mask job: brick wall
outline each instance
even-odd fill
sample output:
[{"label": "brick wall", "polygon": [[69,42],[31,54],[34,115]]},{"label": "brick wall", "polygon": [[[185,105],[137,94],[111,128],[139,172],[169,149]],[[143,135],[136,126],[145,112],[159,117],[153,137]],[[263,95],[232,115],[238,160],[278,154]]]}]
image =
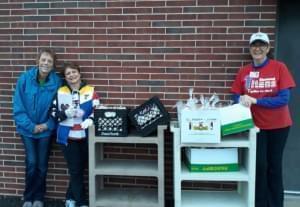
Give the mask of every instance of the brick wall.
[{"label": "brick wall", "polygon": [[[84,78],[90,83],[95,85],[103,103],[132,106],[139,105],[153,95],[158,95],[174,118],[175,116],[173,106],[177,100],[187,98],[189,88],[193,87],[197,94],[205,94],[218,93],[222,99],[229,99],[228,90],[239,67],[250,61],[247,48],[250,34],[259,30],[269,33],[273,43],[276,23],[276,0],[156,0],[88,1],[56,0],[52,1],[36,0],[0,0],[0,7],[0,160],[0,195],[22,195],[24,185],[24,149],[19,137],[16,133],[14,123],[12,119],[12,97],[15,83],[20,74],[30,65],[34,65],[37,52],[42,48],[49,47],[54,48],[58,54],[59,67],[63,61],[75,61],[81,65]],[[55,198],[63,198],[68,177],[65,163],[58,146],[54,144],[49,164],[48,187],[48,197]],[[168,193],[172,191],[171,146],[171,135],[167,132],[167,169],[166,176]],[[108,155],[124,154],[128,153],[127,146],[119,146],[118,149],[108,146],[106,150]],[[147,156],[154,150],[141,150],[133,146],[133,152]],[[116,183],[128,182],[124,179],[113,179]],[[145,180],[151,185],[156,183]]]}]

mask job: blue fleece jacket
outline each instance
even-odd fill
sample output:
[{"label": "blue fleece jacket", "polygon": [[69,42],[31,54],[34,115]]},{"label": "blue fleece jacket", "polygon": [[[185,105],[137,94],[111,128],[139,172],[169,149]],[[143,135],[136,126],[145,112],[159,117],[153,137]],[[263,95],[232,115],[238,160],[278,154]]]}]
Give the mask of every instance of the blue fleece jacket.
[{"label": "blue fleece jacket", "polygon": [[[55,123],[52,117],[50,117],[49,112],[53,98],[61,84],[61,80],[54,70],[51,71],[48,76],[45,83],[41,86],[38,82],[38,67],[32,67],[26,72],[21,75],[17,82],[15,93],[13,99],[13,113],[16,126],[18,133],[22,135],[27,137],[38,138],[49,137],[55,128]],[[42,124],[46,123],[49,129],[39,134],[33,134],[34,129],[36,124]]]}]

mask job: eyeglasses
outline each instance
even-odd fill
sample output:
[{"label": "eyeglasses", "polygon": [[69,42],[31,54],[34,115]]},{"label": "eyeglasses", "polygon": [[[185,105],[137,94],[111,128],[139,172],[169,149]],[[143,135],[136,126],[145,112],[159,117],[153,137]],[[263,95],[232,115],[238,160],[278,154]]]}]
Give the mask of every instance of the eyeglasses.
[{"label": "eyeglasses", "polygon": [[268,48],[268,44],[251,44],[250,47],[252,49],[256,49],[257,48],[262,50],[266,50]]}]

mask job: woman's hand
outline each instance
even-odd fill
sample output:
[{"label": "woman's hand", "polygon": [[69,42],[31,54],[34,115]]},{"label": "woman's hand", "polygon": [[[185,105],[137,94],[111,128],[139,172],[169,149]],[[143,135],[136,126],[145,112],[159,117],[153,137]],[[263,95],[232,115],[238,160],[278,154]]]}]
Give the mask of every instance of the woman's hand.
[{"label": "woman's hand", "polygon": [[91,126],[93,125],[93,120],[89,118],[86,119],[80,124],[82,129],[86,129]]},{"label": "woman's hand", "polygon": [[242,95],[244,96],[240,96],[239,102],[243,105],[247,107],[249,107],[253,104],[256,104],[257,102],[257,100],[256,99],[252,97],[247,95]]},{"label": "woman's hand", "polygon": [[65,110],[65,114],[67,117],[68,118],[73,118],[75,116],[76,110],[72,107],[70,107]]},{"label": "woman's hand", "polygon": [[39,124],[37,125],[36,125],[33,133],[36,134],[40,133],[47,130],[48,128],[49,127],[45,124]]}]

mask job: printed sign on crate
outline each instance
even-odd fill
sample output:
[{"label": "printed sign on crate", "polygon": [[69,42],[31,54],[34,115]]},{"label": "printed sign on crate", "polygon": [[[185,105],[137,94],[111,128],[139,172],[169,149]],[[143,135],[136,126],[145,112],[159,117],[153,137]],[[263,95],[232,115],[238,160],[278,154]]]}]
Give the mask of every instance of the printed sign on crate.
[{"label": "printed sign on crate", "polygon": [[181,121],[180,125],[181,131],[181,142],[184,143],[219,143],[221,138],[220,121],[220,115],[218,109],[202,109],[192,110],[188,108],[184,108],[181,112]]},{"label": "printed sign on crate", "polygon": [[101,107],[103,108],[99,108],[95,109],[94,113],[95,125],[95,134],[96,136],[100,136],[119,137],[128,136],[128,111],[126,107]]},{"label": "printed sign on crate", "polygon": [[236,148],[185,148],[186,162],[187,168],[192,172],[224,172],[237,171],[239,170],[238,155],[238,149]]}]

